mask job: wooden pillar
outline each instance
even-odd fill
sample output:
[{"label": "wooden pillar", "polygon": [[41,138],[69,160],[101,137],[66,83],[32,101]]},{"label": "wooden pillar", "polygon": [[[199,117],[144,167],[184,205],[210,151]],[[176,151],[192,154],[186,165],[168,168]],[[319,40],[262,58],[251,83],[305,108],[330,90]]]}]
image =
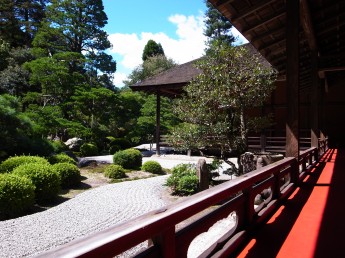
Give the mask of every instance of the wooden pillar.
[{"label": "wooden pillar", "polygon": [[286,3],[286,7],[287,12],[286,19],[286,45],[287,65],[286,69],[287,87],[287,106],[288,110],[287,114],[286,133],[286,157],[294,157],[298,158],[299,152],[299,80],[299,17],[300,19],[299,10],[299,0],[287,0]]},{"label": "wooden pillar", "polygon": [[160,156],[160,103],[160,92],[161,91],[157,90],[156,110],[156,155],[159,156]]},{"label": "wooden pillar", "polygon": [[319,87],[318,68],[317,63],[318,58],[317,53],[318,52],[314,51],[312,53],[312,69],[311,74],[312,78],[312,84],[310,98],[310,106],[311,128],[311,147],[318,147],[319,129],[319,109],[318,105],[319,97],[318,95]]}]

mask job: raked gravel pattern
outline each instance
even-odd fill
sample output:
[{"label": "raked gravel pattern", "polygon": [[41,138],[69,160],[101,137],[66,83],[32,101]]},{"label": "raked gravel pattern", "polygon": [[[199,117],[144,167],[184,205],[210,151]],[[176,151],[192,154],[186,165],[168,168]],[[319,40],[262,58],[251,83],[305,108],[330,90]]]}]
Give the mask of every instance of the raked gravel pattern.
[{"label": "raked gravel pattern", "polygon": [[0,222],[0,257],[29,257],[71,241],[71,240],[105,229],[166,205],[164,201],[161,197],[165,187],[164,185],[168,176],[158,176],[151,178],[106,185],[84,192],[69,200],[57,206],[42,212],[15,219]]}]

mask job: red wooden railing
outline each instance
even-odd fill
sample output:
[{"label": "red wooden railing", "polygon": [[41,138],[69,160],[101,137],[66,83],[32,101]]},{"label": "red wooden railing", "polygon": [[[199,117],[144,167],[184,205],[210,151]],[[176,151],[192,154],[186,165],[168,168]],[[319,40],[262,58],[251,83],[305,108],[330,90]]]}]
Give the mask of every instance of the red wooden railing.
[{"label": "red wooden railing", "polygon": [[[71,242],[53,250],[41,254],[40,257],[113,257],[147,240],[151,243],[150,247],[140,253],[139,257],[186,257],[190,244],[195,237],[206,231],[218,221],[235,212],[236,221],[234,227],[230,228],[205,250],[203,255],[209,257],[226,257],[236,249],[257,224],[266,220],[273,210],[277,209],[318,160],[318,149],[314,147],[302,152],[298,161],[294,158],[287,158],[257,170],[251,172],[232,180],[194,195],[191,197],[158,210],[153,211],[123,224],[111,227],[105,230]],[[190,218],[200,212],[204,212],[202,216],[177,231],[176,225]],[[266,195],[261,203],[254,205],[256,197],[266,191]]]}]

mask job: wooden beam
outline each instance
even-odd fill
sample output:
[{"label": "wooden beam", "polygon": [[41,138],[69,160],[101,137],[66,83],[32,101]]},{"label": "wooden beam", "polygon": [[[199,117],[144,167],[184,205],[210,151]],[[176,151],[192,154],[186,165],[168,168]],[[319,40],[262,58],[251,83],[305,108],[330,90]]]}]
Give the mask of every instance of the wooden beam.
[{"label": "wooden beam", "polygon": [[335,66],[331,67],[323,67],[319,68],[319,71],[320,73],[325,72],[339,71],[343,71],[345,70],[345,66]]},{"label": "wooden beam", "polygon": [[253,26],[251,26],[246,30],[244,30],[242,34],[245,36],[246,36],[246,34],[259,27],[272,21],[280,18],[286,15],[286,14],[283,10],[282,12],[275,15],[265,20],[264,20],[257,24]]},{"label": "wooden beam", "polygon": [[305,33],[309,46],[312,51],[316,51],[318,48],[316,39],[314,31],[313,24],[311,18],[309,6],[307,0],[300,0],[300,11],[301,21],[302,27]]},{"label": "wooden beam", "polygon": [[319,98],[318,94],[319,90],[319,81],[317,65],[318,63],[318,55],[316,50],[315,49],[312,53],[312,57],[311,59],[312,63],[312,67],[310,75],[311,75],[311,81],[312,81],[310,93],[310,115],[311,121],[310,119],[311,129],[311,147],[318,147],[319,129],[319,123],[318,119],[319,115],[319,107],[318,102]]},{"label": "wooden beam", "polygon": [[238,16],[232,18],[231,20],[232,24],[234,24],[238,23],[239,20],[242,19],[247,16],[259,10],[272,3],[278,1],[276,0],[271,0],[269,1],[265,0],[261,0],[250,7],[245,9],[243,13],[238,14]]},{"label": "wooden beam", "polygon": [[268,37],[272,37],[278,35],[284,35],[285,37],[285,27],[278,27],[277,29],[271,30],[266,31],[268,32],[262,33],[252,38],[251,39],[251,43],[253,44],[258,41],[262,40]]},{"label": "wooden beam", "polygon": [[156,111],[156,152],[157,156],[160,156],[160,112],[161,108],[160,97],[160,92],[161,91],[157,90]]},{"label": "wooden beam", "polygon": [[286,38],[287,60],[286,68],[287,82],[287,103],[288,107],[286,129],[286,156],[298,158],[299,156],[299,84],[299,15],[295,15],[299,13],[299,0],[290,0],[286,2]]}]

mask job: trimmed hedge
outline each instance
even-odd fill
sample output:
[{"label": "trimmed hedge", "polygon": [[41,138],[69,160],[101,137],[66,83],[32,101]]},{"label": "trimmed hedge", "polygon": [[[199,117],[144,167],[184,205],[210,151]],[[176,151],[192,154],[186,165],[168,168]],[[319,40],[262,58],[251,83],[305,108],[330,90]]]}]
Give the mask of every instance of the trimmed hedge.
[{"label": "trimmed hedge", "polygon": [[194,165],[190,164],[180,164],[174,167],[173,167],[171,176],[167,179],[166,185],[170,187],[173,193],[173,194],[180,195],[190,195],[196,193],[198,189],[199,180],[196,174],[196,168]]},{"label": "trimmed hedge", "polygon": [[140,151],[136,149],[128,149],[120,151],[119,151],[114,154],[113,157],[113,163],[117,165],[119,165],[126,169],[137,169],[141,167],[142,163],[142,155]]},{"label": "trimmed hedge", "polygon": [[113,179],[118,179],[126,177],[125,170],[122,166],[118,165],[111,164],[105,169],[104,174],[107,177]]},{"label": "trimmed hedge", "polygon": [[59,173],[59,174],[61,178],[61,185],[64,189],[77,186],[81,183],[81,178],[80,171],[76,165],[69,163],[57,163],[53,165],[52,166],[53,170]]},{"label": "trimmed hedge", "polygon": [[7,159],[0,164],[0,173],[9,173],[11,172],[17,167],[24,164],[35,163],[45,164],[48,165],[49,163],[46,159],[41,157],[35,156],[27,156],[23,155],[21,156],[14,156]]},{"label": "trimmed hedge", "polygon": [[35,201],[35,187],[33,183],[29,179],[15,175],[9,174],[0,174],[0,219],[6,219],[21,215],[24,212],[33,206]]},{"label": "trimmed hedge", "polygon": [[146,161],[142,166],[141,169],[144,171],[156,174],[162,174],[162,168],[160,164],[156,161],[148,160],[150,161]]},{"label": "trimmed hedge", "polygon": [[52,201],[58,194],[60,190],[61,179],[59,173],[54,170],[50,164],[29,163],[19,166],[13,170],[12,174],[25,177],[31,180],[36,187],[35,192],[35,197],[38,202]]},{"label": "trimmed hedge", "polygon": [[48,159],[49,163],[53,165],[53,164],[60,163],[69,163],[75,165],[78,163],[72,158],[66,154],[64,153],[60,153],[49,157]]}]

